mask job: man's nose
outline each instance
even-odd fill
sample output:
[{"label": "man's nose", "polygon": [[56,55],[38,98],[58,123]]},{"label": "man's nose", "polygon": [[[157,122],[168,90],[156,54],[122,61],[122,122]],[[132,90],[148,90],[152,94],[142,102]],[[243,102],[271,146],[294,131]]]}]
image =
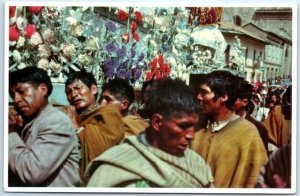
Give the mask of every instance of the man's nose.
[{"label": "man's nose", "polygon": [[192,130],[188,130],[186,133],[185,138],[190,141],[191,140],[195,139],[194,138],[194,134],[195,135],[194,129]]},{"label": "man's nose", "polygon": [[203,99],[203,97],[200,92],[199,94],[198,92],[197,99],[202,101]]},{"label": "man's nose", "polygon": [[17,103],[21,101],[21,97],[19,93],[15,93],[13,101],[15,102],[13,103]]}]

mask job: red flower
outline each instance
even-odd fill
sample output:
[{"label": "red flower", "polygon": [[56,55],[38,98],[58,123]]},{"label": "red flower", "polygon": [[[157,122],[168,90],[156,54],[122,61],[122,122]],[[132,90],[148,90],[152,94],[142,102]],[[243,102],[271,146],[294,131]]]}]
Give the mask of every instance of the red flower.
[{"label": "red flower", "polygon": [[164,59],[162,54],[159,54],[158,57],[154,58],[150,63],[151,67],[152,67],[150,73],[146,73],[146,80],[149,80],[153,78],[157,80],[158,79],[163,78],[167,78],[170,72],[170,68],[168,64],[163,63]]},{"label": "red flower", "polygon": [[9,18],[11,18],[15,16],[16,6],[10,6],[9,9]]},{"label": "red flower", "polygon": [[26,28],[25,29],[25,37],[28,39],[30,39],[35,32],[36,32],[36,28],[35,25],[31,24],[29,26],[28,24]]},{"label": "red flower", "polygon": [[135,34],[132,34],[134,39],[138,42],[140,39],[138,34],[134,33]]},{"label": "red flower", "polygon": [[130,37],[128,33],[124,33],[121,35],[121,39],[123,43],[128,43],[130,41]]},{"label": "red flower", "polygon": [[142,16],[141,12],[137,11],[135,11],[135,18],[137,22],[141,23],[142,21]]},{"label": "red flower", "polygon": [[43,8],[44,7],[38,6],[29,6],[28,9],[29,12],[33,14],[38,14]]},{"label": "red flower", "polygon": [[136,31],[137,29],[137,23],[133,21],[131,24],[131,31],[133,35]]},{"label": "red flower", "polygon": [[10,27],[9,32],[9,41],[17,41],[19,39],[20,35],[19,31],[15,28],[14,27]]},{"label": "red flower", "polygon": [[119,10],[118,14],[118,18],[123,21],[127,20],[128,18],[128,13],[124,12],[126,11],[120,10]]}]

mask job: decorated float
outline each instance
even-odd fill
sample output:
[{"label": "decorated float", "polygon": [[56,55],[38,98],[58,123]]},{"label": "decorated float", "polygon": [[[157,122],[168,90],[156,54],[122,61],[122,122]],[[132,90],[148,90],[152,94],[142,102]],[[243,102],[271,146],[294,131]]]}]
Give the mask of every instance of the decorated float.
[{"label": "decorated float", "polygon": [[226,65],[224,53],[227,48],[227,44],[217,25],[221,22],[222,8],[216,7],[169,7],[165,8],[153,7],[59,7],[10,6],[9,11],[9,70],[21,69],[27,66],[37,66],[47,70],[54,84],[63,84],[67,76],[71,72],[83,69],[93,73],[100,87],[106,80],[116,77],[129,79],[136,89],[141,88],[143,81],[168,77],[178,77],[188,82],[190,74],[197,74],[206,73],[216,69],[227,69],[237,72],[241,72],[243,64],[239,59],[239,54],[242,49],[237,38],[237,42],[230,52],[230,62]]}]

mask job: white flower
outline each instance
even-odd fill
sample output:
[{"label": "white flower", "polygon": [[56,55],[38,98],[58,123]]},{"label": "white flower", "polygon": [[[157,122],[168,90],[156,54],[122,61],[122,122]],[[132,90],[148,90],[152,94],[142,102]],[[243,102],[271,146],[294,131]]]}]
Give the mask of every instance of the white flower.
[{"label": "white flower", "polygon": [[77,25],[78,21],[73,17],[69,17],[66,19],[69,23],[69,25],[73,26]]},{"label": "white flower", "polygon": [[78,37],[79,37],[83,34],[84,30],[84,28],[80,25],[74,25],[76,26],[71,26],[70,31],[71,35]]},{"label": "white flower", "polygon": [[154,47],[157,47],[157,43],[153,40],[150,40],[150,45]]},{"label": "white flower", "polygon": [[55,62],[52,60],[51,60],[49,64],[49,68],[55,73],[59,73],[61,70],[61,65],[60,64]]},{"label": "white flower", "polygon": [[50,57],[51,55],[51,50],[49,46],[45,44],[40,44],[38,48],[38,56],[42,58],[46,58],[45,59]]},{"label": "white flower", "polygon": [[14,50],[12,54],[13,56],[13,60],[17,63],[19,63],[22,59],[20,52],[18,50]]},{"label": "white flower", "polygon": [[24,46],[25,42],[25,38],[22,36],[20,36],[17,42],[16,48],[20,48],[20,47]]},{"label": "white flower", "polygon": [[36,67],[46,70],[48,69],[49,61],[48,59],[42,59],[38,61],[38,66]]},{"label": "white flower", "polygon": [[86,43],[85,50],[90,50],[95,51],[98,47],[98,38],[91,37]]},{"label": "white flower", "polygon": [[17,69],[22,69],[26,67],[27,67],[25,63],[20,63],[17,67],[19,68]]},{"label": "white flower", "polygon": [[23,17],[18,17],[16,21],[17,26],[19,30],[23,30],[25,28],[24,19]]},{"label": "white flower", "polygon": [[63,54],[65,57],[70,59],[71,58],[76,54],[76,50],[74,45],[72,44],[63,44],[62,46],[62,50]]},{"label": "white flower", "polygon": [[42,39],[39,33],[37,32],[35,32],[30,39],[30,43],[36,46],[37,45],[41,43],[42,43]]},{"label": "white flower", "polygon": [[169,57],[167,60],[168,64],[173,67],[174,66],[176,66],[176,59],[173,57]]},{"label": "white flower", "polygon": [[89,65],[93,62],[93,58],[89,55],[84,54],[80,54],[78,57],[78,60],[81,65],[85,65],[83,66]]},{"label": "white flower", "polygon": [[45,29],[47,30],[43,31],[42,36],[43,38],[46,43],[50,43],[54,41],[55,38],[54,33],[54,32],[49,29]]}]

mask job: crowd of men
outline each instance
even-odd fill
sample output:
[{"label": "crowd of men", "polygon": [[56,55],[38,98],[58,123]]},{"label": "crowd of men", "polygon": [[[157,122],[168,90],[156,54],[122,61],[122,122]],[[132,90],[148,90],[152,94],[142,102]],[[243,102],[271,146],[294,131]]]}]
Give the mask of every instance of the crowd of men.
[{"label": "crowd of men", "polygon": [[[129,112],[135,99],[134,89],[126,79],[114,78],[103,85],[99,99],[97,83],[92,74],[85,71],[72,72],[65,81],[65,91],[69,104],[62,109],[54,108],[47,100],[53,88],[47,72],[37,67],[27,67],[9,73],[9,92],[14,104],[9,107],[8,163],[9,167],[9,187],[45,187],[147,187],[186,188],[190,187],[203,188],[218,188],[291,187],[291,85],[284,93],[283,99],[274,101],[271,92],[264,94],[253,91],[253,86],[243,79],[227,71],[215,71],[203,75],[194,87],[189,86],[182,80],[169,78],[147,81],[142,88],[142,107],[136,108],[135,112]],[[259,122],[254,114],[262,107],[268,107],[269,111]]]}]

